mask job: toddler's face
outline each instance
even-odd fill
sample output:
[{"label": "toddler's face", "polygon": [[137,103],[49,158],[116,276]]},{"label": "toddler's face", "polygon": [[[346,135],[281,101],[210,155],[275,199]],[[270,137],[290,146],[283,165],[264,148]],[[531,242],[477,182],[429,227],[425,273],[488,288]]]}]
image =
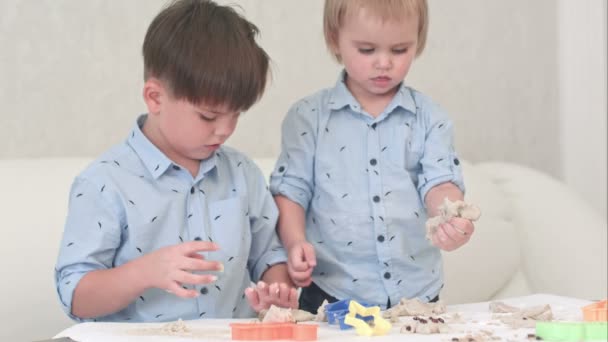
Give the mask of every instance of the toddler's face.
[{"label": "toddler's face", "polygon": [[179,100],[169,97],[163,101],[158,123],[159,133],[163,136],[164,146],[160,149],[176,162],[185,165],[192,161],[196,162],[207,158],[227,140],[234,131],[241,112],[231,110],[226,106],[195,105],[185,100]]},{"label": "toddler's face", "polygon": [[418,17],[414,15],[407,16],[401,20],[383,20],[368,13],[364,8],[345,17],[343,24],[338,34],[337,44],[333,52],[339,55],[348,74],[347,85],[350,90],[359,101],[376,96],[392,96],[396,90],[396,86],[405,78],[416,54],[418,31]]}]

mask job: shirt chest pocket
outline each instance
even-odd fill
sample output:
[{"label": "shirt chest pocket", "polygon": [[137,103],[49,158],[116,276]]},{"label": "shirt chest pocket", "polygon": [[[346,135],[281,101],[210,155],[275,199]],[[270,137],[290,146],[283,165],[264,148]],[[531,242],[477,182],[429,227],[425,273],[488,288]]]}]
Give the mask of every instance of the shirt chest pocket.
[{"label": "shirt chest pocket", "polygon": [[424,151],[424,132],[414,131],[412,128],[413,124],[406,125],[400,125],[392,128],[392,134],[389,135],[391,140],[391,147],[388,152],[390,161],[393,165],[406,170],[411,173],[416,173],[420,168],[420,160]]},{"label": "shirt chest pocket", "polygon": [[210,236],[213,241],[219,245],[220,251],[228,257],[235,257],[241,254],[248,254],[251,237],[249,218],[244,198],[240,197],[234,197],[227,199],[218,201],[210,202],[208,206],[210,227]]}]

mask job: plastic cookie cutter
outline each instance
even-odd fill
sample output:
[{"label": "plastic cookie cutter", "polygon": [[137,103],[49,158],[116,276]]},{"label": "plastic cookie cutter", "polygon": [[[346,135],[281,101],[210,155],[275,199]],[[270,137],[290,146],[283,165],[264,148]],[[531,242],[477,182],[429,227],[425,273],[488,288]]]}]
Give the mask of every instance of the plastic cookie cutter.
[{"label": "plastic cookie cutter", "polygon": [[266,341],[281,340],[304,341],[317,341],[317,335],[318,325],[314,324],[279,323],[231,323],[232,339],[233,340]]},{"label": "plastic cookie cutter", "polygon": [[603,300],[583,307],[582,309],[583,313],[583,320],[588,322],[597,321],[608,321],[608,309],[607,300]]},{"label": "plastic cookie cutter", "polygon": [[[380,309],[378,306],[370,307],[365,307],[352,299],[349,304],[349,313],[344,318],[344,323],[352,326],[355,328],[358,335],[369,336],[375,335],[377,336],[386,334],[391,328],[393,326],[380,315]],[[365,320],[357,317],[372,317],[373,321],[369,323]]]},{"label": "plastic cookie cutter", "polygon": [[[325,311],[329,325],[338,324],[341,330],[353,329],[354,328],[350,325],[345,324],[344,320],[345,316],[349,313],[349,305],[352,299],[346,299],[331,303],[330,303],[325,306]],[[357,318],[361,319],[365,321],[369,321],[373,320],[373,317],[369,316],[368,317],[358,316]],[[369,307],[372,305],[361,303],[362,307]]]},{"label": "plastic cookie cutter", "polygon": [[608,338],[608,323],[604,322],[536,322],[536,336],[542,338],[543,340],[558,341],[606,341]]}]

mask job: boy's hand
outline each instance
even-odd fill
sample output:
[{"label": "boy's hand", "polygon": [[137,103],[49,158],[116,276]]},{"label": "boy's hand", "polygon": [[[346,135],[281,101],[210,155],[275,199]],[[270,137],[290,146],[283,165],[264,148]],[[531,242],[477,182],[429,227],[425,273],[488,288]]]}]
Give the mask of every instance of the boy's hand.
[{"label": "boy's hand", "polygon": [[310,285],[312,281],[312,272],[316,264],[316,257],[314,247],[309,243],[305,241],[301,241],[290,246],[288,250],[288,273],[295,285],[299,287],[305,287]]},{"label": "boy's hand", "polygon": [[439,248],[446,251],[451,251],[456,249],[468,242],[475,229],[473,224],[470,220],[456,217],[447,222],[440,225],[435,233],[432,237],[433,244]]},{"label": "boy's hand", "polygon": [[269,285],[262,281],[259,281],[256,287],[246,289],[245,294],[252,308],[257,312],[267,309],[272,305],[285,308],[290,308],[294,309],[298,307],[298,294],[295,288],[292,288],[283,283],[273,283]]},{"label": "boy's hand", "polygon": [[153,287],[163,289],[179,297],[188,298],[192,298],[199,295],[198,291],[191,289],[185,289],[181,285],[207,284],[216,280],[217,276],[208,274],[194,274],[191,272],[200,271],[223,271],[223,265],[219,262],[205,260],[199,252],[218,250],[218,246],[214,243],[202,241],[192,241],[159,249],[140,258],[140,266],[142,270],[142,281],[146,284],[148,288]]}]

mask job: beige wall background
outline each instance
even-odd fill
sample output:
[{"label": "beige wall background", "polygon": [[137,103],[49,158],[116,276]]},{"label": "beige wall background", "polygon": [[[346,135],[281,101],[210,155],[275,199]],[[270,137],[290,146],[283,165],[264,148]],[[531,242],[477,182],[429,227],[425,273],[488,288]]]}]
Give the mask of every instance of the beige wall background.
[{"label": "beige wall background", "polygon": [[[430,0],[431,22],[428,48],[415,64],[406,82],[431,96],[451,113],[456,126],[456,146],[463,158],[473,161],[502,160],[534,167],[566,181],[599,210],[606,214],[606,0],[536,0],[468,0],[464,1]],[[138,113],[146,112],[140,93],[142,84],[141,44],[147,26],[166,0],[137,0],[117,1],[95,0],[2,0],[0,4],[0,135],[0,158],[95,156],[112,145],[123,140]],[[334,83],[340,68],[325,51],[321,26],[322,0],[231,0],[220,3],[238,3],[245,15],[258,25],[262,33],[260,42],[274,59],[273,81],[262,101],[244,115],[229,144],[255,157],[278,155],[280,123],[290,104],[302,96]],[[590,150],[594,158],[585,157]]]}]

